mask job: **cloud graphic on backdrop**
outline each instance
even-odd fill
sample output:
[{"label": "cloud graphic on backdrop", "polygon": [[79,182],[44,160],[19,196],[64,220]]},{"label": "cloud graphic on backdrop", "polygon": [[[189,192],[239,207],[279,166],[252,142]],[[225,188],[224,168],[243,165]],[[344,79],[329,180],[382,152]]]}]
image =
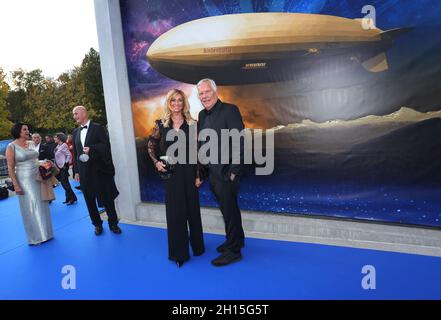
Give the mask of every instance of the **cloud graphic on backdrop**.
[{"label": "cloud graphic on backdrop", "polygon": [[148,23],[146,30],[147,32],[156,37],[160,35],[171,28],[173,26],[172,21],[173,20],[169,19],[164,20],[158,19]]}]

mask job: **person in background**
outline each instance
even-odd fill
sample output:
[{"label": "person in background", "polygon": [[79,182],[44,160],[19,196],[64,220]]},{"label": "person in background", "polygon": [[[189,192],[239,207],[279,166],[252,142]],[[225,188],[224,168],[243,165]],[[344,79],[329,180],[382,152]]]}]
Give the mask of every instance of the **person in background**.
[{"label": "person in background", "polygon": [[55,163],[60,171],[58,177],[65,191],[65,199],[64,204],[71,205],[77,201],[77,197],[73,191],[69,182],[69,165],[71,158],[71,154],[68,147],[66,143],[67,138],[64,133],[57,133],[54,138],[55,142],[57,145],[55,149]]},{"label": "person in background", "polygon": [[[39,160],[53,160],[52,151],[50,151],[47,145],[42,143],[41,141],[41,137],[39,133],[33,133],[32,136],[32,140],[34,144],[34,148],[38,153],[39,151]],[[48,180],[43,181],[43,183],[48,185],[50,181],[51,185],[51,186],[55,187],[57,186],[59,181],[57,180],[55,176],[51,176]],[[48,190],[48,197],[44,197],[50,200],[49,201],[50,204],[54,198],[55,200],[55,196],[53,192]]]},{"label": "person in background", "polygon": [[55,154],[54,151],[57,145],[54,140],[53,136],[51,135],[46,135],[45,138],[46,143],[45,144],[47,151],[47,158],[48,160],[52,160],[55,158]]},{"label": "person in background", "polygon": [[[72,168],[72,172],[74,172],[74,154],[73,147],[74,149],[73,142],[73,137],[70,133],[67,137],[67,139],[66,143],[68,146],[70,153],[71,151],[71,156],[70,167]],[[81,186],[80,185],[76,185],[78,186],[73,187],[78,190],[81,190]]]},{"label": "person in background", "polygon": [[45,144],[41,143],[41,137],[39,133],[33,133],[32,136],[32,140],[34,143],[34,148],[38,153],[39,151],[39,158],[37,159],[41,160],[50,159],[49,155],[48,157],[48,152],[47,148]]},{"label": "person in background", "polygon": [[69,135],[68,133],[66,143],[71,154],[71,159],[69,165],[71,168],[73,165],[73,160],[74,156],[73,151],[73,137],[70,133]]}]

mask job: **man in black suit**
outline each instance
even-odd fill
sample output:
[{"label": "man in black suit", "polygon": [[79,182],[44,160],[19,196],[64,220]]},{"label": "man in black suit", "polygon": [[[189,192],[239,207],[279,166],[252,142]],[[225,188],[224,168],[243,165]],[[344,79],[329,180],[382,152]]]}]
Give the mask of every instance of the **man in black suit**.
[{"label": "man in black suit", "polygon": [[55,149],[57,146],[52,135],[46,135],[45,138],[46,143],[44,144],[46,151],[47,155],[47,159],[53,160],[55,157]]},{"label": "man in black suit", "polygon": [[50,158],[50,155],[46,146],[47,145],[42,144],[41,141],[41,137],[39,133],[33,133],[32,135],[32,139],[34,143],[34,147],[37,152],[39,152],[39,160],[43,160],[48,159],[46,160],[51,160],[54,158]]},{"label": "man in black suit", "polygon": [[110,230],[114,233],[120,234],[121,230],[118,225],[118,219],[114,203],[115,199],[119,193],[114,182],[115,171],[111,155],[110,142],[104,128],[100,125],[89,120],[87,109],[83,106],[76,106],[73,110],[73,118],[81,126],[74,130],[73,135],[74,166],[75,180],[80,183],[92,223],[95,227],[95,234],[100,235],[103,231],[102,223],[97,206],[97,202],[103,205],[106,210]]},{"label": "man in black suit", "polygon": [[239,191],[240,176],[243,175],[243,166],[240,164],[233,164],[233,152],[239,152],[240,159],[243,159],[243,143],[240,147],[240,150],[230,150],[227,163],[221,163],[221,156],[225,146],[221,140],[221,130],[226,129],[237,129],[240,133],[244,128],[244,126],[241,115],[237,106],[223,102],[218,98],[216,85],[214,81],[210,79],[203,79],[197,85],[199,99],[205,108],[199,114],[198,128],[200,132],[205,129],[210,129],[216,132],[218,139],[218,156],[217,163],[209,162],[208,166],[210,186],[220,205],[220,209],[224,219],[226,234],[226,241],[216,249],[222,254],[211,262],[216,266],[223,266],[242,259],[241,249],[244,245],[244,232],[242,226],[241,214],[237,199]]}]

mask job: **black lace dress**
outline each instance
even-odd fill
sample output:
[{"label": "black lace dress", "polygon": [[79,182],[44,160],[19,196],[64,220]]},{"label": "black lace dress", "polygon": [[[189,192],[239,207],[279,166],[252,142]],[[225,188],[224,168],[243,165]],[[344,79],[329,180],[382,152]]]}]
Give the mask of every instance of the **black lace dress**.
[{"label": "black lace dress", "polygon": [[[190,243],[194,255],[201,255],[205,250],[204,245],[201,218],[198,188],[194,185],[198,172],[197,164],[188,164],[189,152],[189,138],[190,126],[184,121],[180,128],[185,133],[186,141],[186,164],[176,164],[171,178],[164,180],[167,227],[168,241],[169,259],[175,261],[185,261],[189,259],[189,245]],[[165,155],[169,146],[174,143],[172,141],[166,141],[166,136],[169,130],[175,130],[171,119],[168,127],[164,127],[161,121],[157,120],[152,134],[149,138],[148,143],[148,152],[154,164],[159,160],[160,156]]]}]

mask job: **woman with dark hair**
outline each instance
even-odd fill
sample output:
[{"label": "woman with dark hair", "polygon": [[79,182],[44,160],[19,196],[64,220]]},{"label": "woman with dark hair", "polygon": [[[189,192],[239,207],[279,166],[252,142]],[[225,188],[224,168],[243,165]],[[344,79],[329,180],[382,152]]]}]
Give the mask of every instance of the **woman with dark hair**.
[{"label": "woman with dark hair", "polygon": [[[198,176],[197,164],[190,164],[188,160],[190,155],[189,140],[197,138],[196,122],[192,119],[189,111],[190,107],[186,95],[180,90],[174,89],[167,94],[164,113],[161,119],[156,120],[153,132],[148,141],[148,152],[156,169],[164,179],[165,191],[165,197],[169,259],[173,261],[180,267],[189,259],[189,243],[195,257],[204,253],[205,249],[204,245],[198,189],[202,182]],[[168,149],[175,142],[166,140],[167,135],[171,131],[179,132],[185,139],[185,162],[175,164],[172,173],[163,161]],[[191,126],[194,126],[194,136],[192,137]]]},{"label": "woman with dark hair", "polygon": [[33,148],[33,142],[29,140],[29,130],[27,125],[23,123],[16,123],[11,130],[11,134],[15,140],[8,145],[6,153],[9,175],[12,180],[14,188],[19,200],[21,213],[29,244],[36,245],[47,241],[53,238],[53,232],[48,201],[42,200],[41,188],[41,184],[37,179],[40,164],[48,164],[44,161],[38,162],[39,153]]},{"label": "woman with dark hair", "polygon": [[54,151],[55,159],[55,163],[60,171],[59,175],[57,177],[60,181],[65,191],[65,199],[64,204],[71,205],[77,201],[77,197],[73,191],[69,182],[69,166],[71,159],[71,154],[68,147],[66,143],[67,137],[64,133],[57,133],[54,138],[55,142],[57,145]]}]

